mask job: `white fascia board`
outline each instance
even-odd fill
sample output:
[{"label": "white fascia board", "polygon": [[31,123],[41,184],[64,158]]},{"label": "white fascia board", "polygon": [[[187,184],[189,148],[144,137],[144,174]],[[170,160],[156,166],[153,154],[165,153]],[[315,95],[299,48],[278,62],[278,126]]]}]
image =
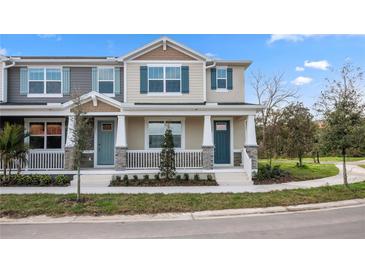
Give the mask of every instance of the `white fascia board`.
[{"label": "white fascia board", "polygon": [[117,59],[120,61],[124,61],[129,59],[128,58],[140,52],[142,52],[146,49],[153,46],[154,45],[159,45],[159,44],[163,45],[164,40],[165,41],[177,46],[183,49],[187,52],[190,52],[199,57],[205,61],[209,61],[208,60],[206,56],[202,54],[197,52],[194,50],[171,39],[167,37],[162,37],[160,38],[155,40],[131,52]]},{"label": "white fascia board", "polygon": [[208,115],[215,116],[242,116],[255,115],[257,111],[253,110],[243,110],[239,111],[235,110],[218,110],[214,111],[210,110],[189,110],[191,111],[183,110],[173,110],[175,111],[169,110],[139,110],[135,111],[127,110],[122,110],[121,114],[123,115],[130,116],[166,116],[170,117],[175,116],[204,116]]},{"label": "white fascia board", "polygon": [[134,111],[145,110],[149,111],[150,110],[172,110],[170,111],[179,110],[231,110],[229,111],[234,110],[240,111],[245,110],[255,111],[264,108],[263,106],[259,105],[219,105],[216,103],[208,103],[205,105],[173,105],[175,104],[167,105],[162,104],[160,105],[138,105],[140,104],[135,105],[134,103],[122,103],[122,110]]},{"label": "white fascia board", "polygon": [[22,59],[16,60],[16,63],[107,63],[105,62],[110,63],[119,64],[119,63],[118,59],[52,59],[48,58],[46,59]]},{"label": "white fascia board", "polygon": [[[84,103],[88,102],[88,101],[92,100],[93,97],[105,103],[113,106],[117,108],[120,108],[122,105],[122,103],[108,96],[102,94],[98,92],[92,91],[90,92],[85,94],[80,97],[81,102]],[[70,100],[62,104],[62,107],[65,108],[69,108],[74,104],[73,100]]]}]

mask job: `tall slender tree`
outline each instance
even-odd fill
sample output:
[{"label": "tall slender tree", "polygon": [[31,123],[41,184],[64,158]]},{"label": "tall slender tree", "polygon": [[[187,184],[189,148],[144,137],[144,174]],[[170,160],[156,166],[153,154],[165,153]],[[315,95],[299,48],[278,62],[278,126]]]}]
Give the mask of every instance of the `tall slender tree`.
[{"label": "tall slender tree", "polygon": [[166,180],[168,180],[172,179],[175,175],[176,168],[175,163],[175,154],[173,138],[172,131],[169,126],[168,128],[167,126],[162,144],[162,149],[160,157],[160,173],[161,177],[166,178]]},{"label": "tall slender tree", "polygon": [[73,97],[73,101],[74,105],[72,109],[74,116],[74,129],[72,133],[72,139],[74,144],[73,155],[73,162],[74,166],[77,170],[77,201],[80,202],[81,200],[81,175],[80,177],[81,169],[81,164],[83,151],[86,150],[90,143],[90,139],[92,127],[91,126],[90,119],[84,115],[85,113],[81,99],[81,92],[75,90]]},{"label": "tall slender tree", "polygon": [[327,83],[326,88],[322,91],[319,99],[315,106],[318,112],[323,115],[325,123],[324,140],[330,148],[338,150],[342,157],[343,169],[343,181],[346,186],[348,185],[346,162],[346,157],[349,149],[359,144],[359,138],[363,138],[359,132],[361,132],[362,123],[365,113],[365,105],[363,101],[364,91],[364,85],[363,80],[364,74],[361,68],[355,66],[351,63],[347,61],[340,70],[339,77],[333,80],[326,79]]}]

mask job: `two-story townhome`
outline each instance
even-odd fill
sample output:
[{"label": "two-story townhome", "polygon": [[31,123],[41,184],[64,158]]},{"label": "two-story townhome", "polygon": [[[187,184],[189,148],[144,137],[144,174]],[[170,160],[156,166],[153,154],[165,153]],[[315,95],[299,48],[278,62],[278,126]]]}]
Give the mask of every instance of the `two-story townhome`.
[{"label": "two-story townhome", "polygon": [[36,57],[1,57],[0,68],[0,129],[7,122],[22,124],[30,135],[25,140],[30,146],[28,162],[23,164],[25,170],[71,170],[73,142],[72,133],[74,125],[73,110],[75,93],[82,93],[81,100],[85,114],[91,118],[93,129],[92,144],[84,153],[83,168],[123,170],[133,169],[148,170],[158,169],[160,148],[166,127],[171,127],[176,149],[176,168],[193,169],[241,168],[249,172],[257,168],[257,147],[255,129],[255,114],[262,106],[245,102],[245,72],[252,62],[243,61],[213,60],[185,46],[166,37],[157,40],[121,57],[54,57],[50,56]]}]

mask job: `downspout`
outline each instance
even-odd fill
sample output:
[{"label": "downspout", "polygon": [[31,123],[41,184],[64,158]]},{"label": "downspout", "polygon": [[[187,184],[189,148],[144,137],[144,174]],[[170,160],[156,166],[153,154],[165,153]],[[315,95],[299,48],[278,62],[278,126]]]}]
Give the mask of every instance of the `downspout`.
[{"label": "downspout", "polygon": [[[8,89],[7,87],[8,85],[4,83],[7,83],[7,78],[5,81],[5,70],[11,67],[15,66],[15,61],[11,60],[12,63],[9,65],[4,65],[1,72],[2,74],[2,79],[3,83],[0,84],[3,85],[3,91],[2,98],[0,98],[0,101],[5,102],[7,102]],[[6,61],[10,61],[10,58],[8,58],[4,60],[0,60],[5,63]]]},{"label": "downspout", "polygon": [[204,63],[205,68],[204,71],[204,82],[205,80],[204,85],[204,102],[208,101],[207,100],[207,90],[206,85],[207,87],[206,71],[208,69],[216,66],[216,62],[214,61],[213,60],[213,64],[209,66],[206,66],[206,63]]}]

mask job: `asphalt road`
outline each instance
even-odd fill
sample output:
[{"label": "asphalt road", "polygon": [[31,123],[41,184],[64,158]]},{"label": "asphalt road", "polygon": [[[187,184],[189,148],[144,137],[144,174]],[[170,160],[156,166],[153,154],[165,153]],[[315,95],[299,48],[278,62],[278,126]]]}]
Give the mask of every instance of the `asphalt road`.
[{"label": "asphalt road", "polygon": [[182,221],[162,221],[119,223],[77,223],[55,224],[0,224],[0,238],[7,238],[365,238],[365,205],[362,206],[292,213],[237,217]]}]

